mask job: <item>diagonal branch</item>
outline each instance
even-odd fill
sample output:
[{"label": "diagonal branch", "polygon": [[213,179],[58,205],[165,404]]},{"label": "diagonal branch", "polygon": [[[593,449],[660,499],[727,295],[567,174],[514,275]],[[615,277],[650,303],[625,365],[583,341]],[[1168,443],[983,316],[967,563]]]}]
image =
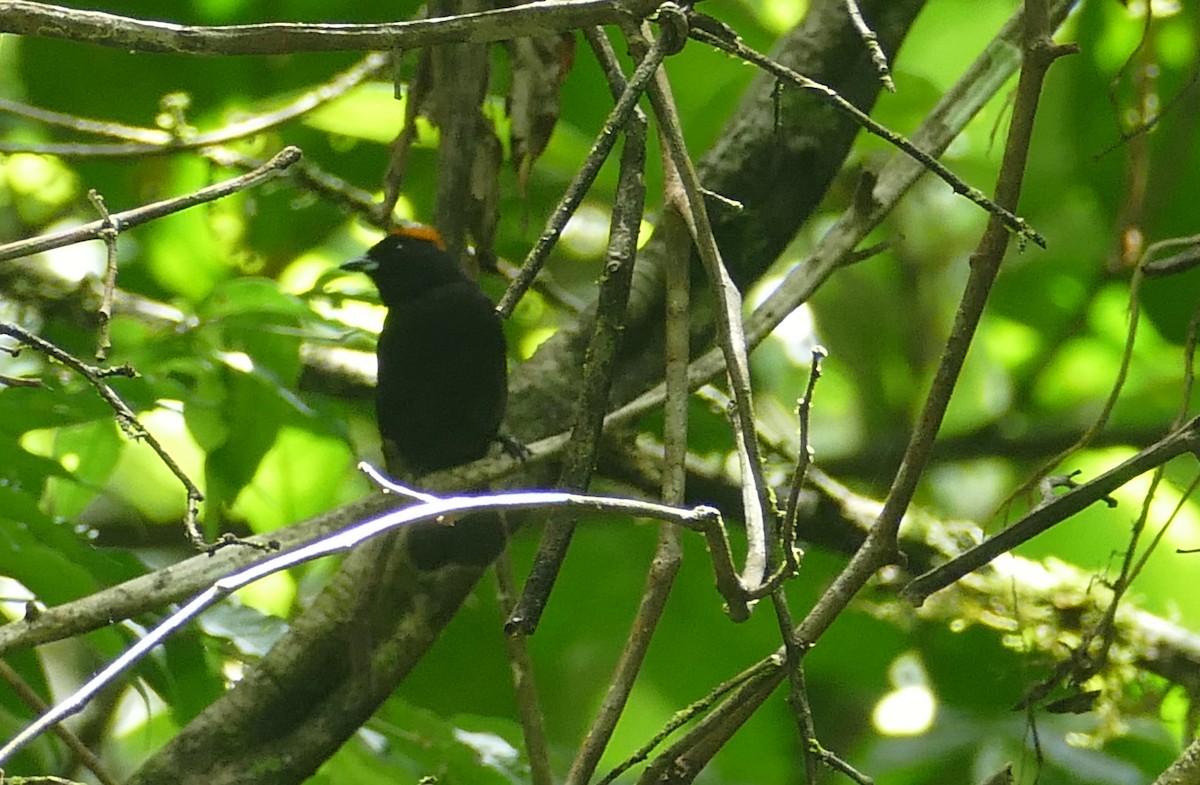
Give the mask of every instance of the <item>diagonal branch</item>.
[{"label": "diagonal branch", "polygon": [[[815,642],[875,571],[898,558],[897,534],[903,514],[907,510],[930,457],[933,444],[1008,245],[1009,235],[1003,218],[994,212],[971,258],[969,276],[930,389],[883,508],[866,542],[801,624],[800,636],[809,643]],[[1045,76],[1052,62],[1069,49],[1053,45],[1050,38],[1052,30],[1046,0],[1026,0],[1023,36],[1025,58],[1019,79],[1012,121],[998,180],[996,202],[1010,210],[1017,205],[1033,130],[1033,126]]]},{"label": "diagonal branch", "polygon": [[169,214],[213,201],[239,191],[257,186],[275,177],[300,160],[302,153],[298,147],[287,146],[260,167],[246,173],[203,188],[191,193],[110,215],[107,220],[97,220],[63,231],[0,245],[0,262],[22,257],[102,237],[105,230],[115,228],[120,231],[135,227]]},{"label": "diagonal branch", "polygon": [[557,492],[526,492],[490,496],[438,498],[373,518],[291,551],[267,558],[236,573],[222,578],[187,603],[68,697],[0,747],[0,765],[41,733],[81,710],[103,687],[128,670],[161,642],[220,599],[269,575],[330,555],[347,552],[366,541],[398,528],[424,521],[437,521],[452,515],[457,517],[470,512],[562,507],[653,517],[691,529],[702,530],[720,520],[720,513],[710,506],[687,509],[621,498],[577,495]]},{"label": "diagonal branch", "polygon": [[128,365],[107,368],[94,366],[86,363],[52,343],[28,332],[14,324],[0,322],[0,334],[6,335],[71,368],[83,377],[113,410],[117,421],[121,429],[129,439],[146,443],[184,487],[187,495],[185,526],[189,539],[199,548],[207,547],[199,531],[197,521],[200,503],[204,500],[203,494],[153,434],[142,425],[133,411],[105,379],[120,376],[130,378],[137,377],[136,371]]},{"label": "diagonal branch", "polygon": [[904,151],[945,182],[955,191],[1002,220],[1005,227],[1025,240],[1030,240],[1042,247],[1046,246],[1045,238],[1024,219],[1013,213],[1011,208],[990,199],[980,190],[971,186],[956,176],[943,164],[908,140],[879,123],[845,99],[834,90],[779,63],[747,46],[738,38],[731,39],[716,35],[706,30],[693,28],[691,35],[697,40],[737,56],[761,68],[782,81],[817,95],[842,112],[850,116],[866,130]]},{"label": "diagonal branch", "polygon": [[[620,162],[618,189],[613,207],[608,250],[599,286],[597,313],[585,360],[585,368],[570,439],[566,449],[557,487],[574,491],[586,490],[594,473],[605,414],[608,408],[613,378],[617,368],[624,320],[637,252],[637,241],[644,211],[647,120],[636,106],[623,128],[625,140]],[[576,521],[561,513],[551,515],[545,527],[537,555],[520,598],[509,615],[504,631],[509,635],[528,635],[535,631],[572,539]]]},{"label": "diagonal branch", "polygon": [[531,286],[570,218],[579,206],[611,152],[619,135],[634,114],[638,102],[668,52],[664,40],[660,38],[638,64],[601,128],[584,162],[552,212],[542,232],[528,254],[518,274],[508,288],[497,306],[497,312],[504,318],[510,316],[520,299]]},{"label": "diagonal branch", "polygon": [[1021,519],[997,534],[946,563],[914,579],[904,590],[904,596],[918,606],[930,595],[1079,512],[1096,502],[1104,500],[1115,490],[1140,475],[1184,453],[1200,454],[1200,416],[1153,445],[1097,477],[1038,507]]},{"label": "diagonal branch", "polygon": [[[869,205],[853,204],[821,238],[808,258],[795,265],[779,286],[747,320],[747,346],[754,348],[793,311],[806,301],[838,268],[854,260],[853,250],[891,211],[905,193],[926,171],[916,160],[901,152],[896,152],[880,171]],[[1020,64],[1019,50],[1014,45],[1020,38],[1023,13],[1018,10],[977,59],[927,116],[912,137],[914,144],[934,155],[940,154],[986,103],[994,96]],[[609,424],[629,422],[662,405],[665,387],[661,383],[609,415]],[[714,348],[692,362],[688,370],[689,387],[694,390],[723,371],[724,359],[720,348]],[[1071,6],[1070,0],[1055,0],[1052,8],[1054,24],[1060,24]]]}]

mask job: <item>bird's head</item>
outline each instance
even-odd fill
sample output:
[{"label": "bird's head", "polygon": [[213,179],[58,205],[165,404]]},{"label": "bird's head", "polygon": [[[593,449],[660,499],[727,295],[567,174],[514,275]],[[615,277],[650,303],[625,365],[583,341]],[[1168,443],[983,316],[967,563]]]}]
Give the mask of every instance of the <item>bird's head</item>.
[{"label": "bird's head", "polygon": [[341,269],[366,273],[373,280],[385,305],[398,304],[438,287],[467,281],[465,274],[448,251],[439,233],[434,228],[418,225],[398,227],[369,249],[366,254],[341,265]]}]

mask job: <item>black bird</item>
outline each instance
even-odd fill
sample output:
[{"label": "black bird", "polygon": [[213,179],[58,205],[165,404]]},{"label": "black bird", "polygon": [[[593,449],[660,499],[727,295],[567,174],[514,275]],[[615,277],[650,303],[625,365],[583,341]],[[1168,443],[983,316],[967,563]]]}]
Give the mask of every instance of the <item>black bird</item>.
[{"label": "black bird", "polygon": [[[400,227],[367,251],[364,256],[341,265],[343,269],[365,272],[372,278],[388,311],[377,345],[378,375],[376,397],[377,420],[388,470],[395,476],[407,478],[463,464],[483,457],[497,437],[507,400],[506,346],[500,320],[486,294],[460,268],[435,229],[419,226]],[[428,571],[452,563],[483,566],[491,562],[502,548],[507,535],[500,516],[484,513],[465,517],[448,525],[433,523],[411,528],[408,549],[415,566]]]},{"label": "black bird", "polygon": [[457,264],[434,228],[408,225],[395,230],[360,257],[342,265],[342,269],[365,272],[372,278],[388,311],[377,345],[378,371],[376,402],[378,426],[389,471],[397,476],[419,475],[460,465],[483,457],[497,437],[507,400],[506,346],[501,323],[491,301]]}]

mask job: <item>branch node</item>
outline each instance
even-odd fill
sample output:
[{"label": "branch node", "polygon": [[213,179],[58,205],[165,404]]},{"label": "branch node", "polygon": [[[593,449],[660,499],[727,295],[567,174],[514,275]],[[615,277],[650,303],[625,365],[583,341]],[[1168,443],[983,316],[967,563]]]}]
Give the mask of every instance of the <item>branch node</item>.
[{"label": "branch node", "polygon": [[680,6],[671,0],[661,4],[653,18],[658,24],[663,38],[663,49],[666,55],[673,55],[682,50],[688,38],[689,23],[688,17]]}]

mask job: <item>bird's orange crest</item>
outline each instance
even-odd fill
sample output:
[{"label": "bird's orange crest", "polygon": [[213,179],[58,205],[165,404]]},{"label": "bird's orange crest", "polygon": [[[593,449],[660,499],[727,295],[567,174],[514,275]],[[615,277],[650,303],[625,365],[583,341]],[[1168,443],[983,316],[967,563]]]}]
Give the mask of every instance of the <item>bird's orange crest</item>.
[{"label": "bird's orange crest", "polygon": [[432,243],[440,250],[446,250],[445,242],[439,232],[432,227],[417,224],[394,227],[389,234],[399,237],[425,241]]}]

